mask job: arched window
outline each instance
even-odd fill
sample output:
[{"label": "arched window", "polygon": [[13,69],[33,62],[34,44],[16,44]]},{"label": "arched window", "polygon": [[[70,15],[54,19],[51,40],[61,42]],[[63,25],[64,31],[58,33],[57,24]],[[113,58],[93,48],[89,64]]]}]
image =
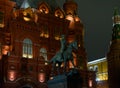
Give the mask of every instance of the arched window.
[{"label": "arched window", "polygon": [[96,64],[94,67],[94,71],[98,72],[98,66]]},{"label": "arched window", "polygon": [[23,57],[28,58],[32,58],[33,57],[32,50],[32,41],[29,39],[27,38],[23,40]]},{"label": "arched window", "polygon": [[41,2],[38,8],[41,13],[43,13],[48,14],[49,12],[49,7],[47,3],[46,2],[42,2],[42,4]]},{"label": "arched window", "polygon": [[40,56],[42,56],[45,60],[46,62],[47,60],[47,50],[45,48],[41,48],[40,51]]},{"label": "arched window", "polygon": [[40,37],[49,38],[49,30],[47,26],[42,26],[41,28]]},{"label": "arched window", "polygon": [[93,71],[93,67],[91,65],[89,68],[90,71]]}]

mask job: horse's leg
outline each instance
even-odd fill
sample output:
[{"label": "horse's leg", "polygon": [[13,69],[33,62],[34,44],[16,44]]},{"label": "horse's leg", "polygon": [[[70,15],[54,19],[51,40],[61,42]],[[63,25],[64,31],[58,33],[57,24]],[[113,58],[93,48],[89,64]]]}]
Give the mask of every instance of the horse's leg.
[{"label": "horse's leg", "polygon": [[61,64],[59,63],[58,62],[57,73],[60,74],[60,68]]},{"label": "horse's leg", "polygon": [[51,75],[54,75],[55,67],[55,62],[53,62],[52,66]]},{"label": "horse's leg", "polygon": [[66,73],[66,69],[67,61],[65,59],[64,64],[64,73]]},{"label": "horse's leg", "polygon": [[74,69],[75,67],[74,60],[72,58],[71,62],[73,66]]}]

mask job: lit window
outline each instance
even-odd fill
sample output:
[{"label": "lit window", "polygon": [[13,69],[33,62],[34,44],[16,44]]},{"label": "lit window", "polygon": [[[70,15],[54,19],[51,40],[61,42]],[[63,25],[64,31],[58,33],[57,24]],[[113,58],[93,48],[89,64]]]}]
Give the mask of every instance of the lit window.
[{"label": "lit window", "polygon": [[54,36],[55,40],[60,40],[62,32],[62,28],[57,27],[57,28],[54,29]]},{"label": "lit window", "polygon": [[[47,50],[45,48],[41,48],[40,51],[40,56],[42,56],[45,60],[46,62],[47,60]],[[45,62],[45,64],[46,64],[46,63]]]},{"label": "lit window", "polygon": [[89,70],[92,71],[93,71],[93,67],[89,67]]},{"label": "lit window", "polygon": [[94,71],[98,72],[98,66],[94,66]]},{"label": "lit window", "polygon": [[31,40],[26,38],[25,40],[24,38],[23,45],[23,57],[28,58],[32,58],[33,57],[32,52],[32,41]]},{"label": "lit window", "polygon": [[60,10],[56,10],[58,11],[55,11],[55,16],[61,18],[65,17],[64,16],[63,14]]},{"label": "lit window", "polygon": [[49,10],[46,4],[44,4],[39,7],[39,11],[42,13],[48,14],[49,12]]},{"label": "lit window", "polygon": [[42,26],[44,27],[41,27],[40,37],[49,38],[49,30],[46,26]]}]

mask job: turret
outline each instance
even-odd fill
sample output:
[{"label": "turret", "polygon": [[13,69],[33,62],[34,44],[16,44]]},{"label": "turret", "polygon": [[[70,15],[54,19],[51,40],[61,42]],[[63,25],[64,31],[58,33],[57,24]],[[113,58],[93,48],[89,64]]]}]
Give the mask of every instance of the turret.
[{"label": "turret", "polygon": [[78,6],[76,2],[73,1],[75,0],[66,0],[66,1],[63,6],[64,12],[65,10],[66,19],[70,21],[69,29],[70,27],[70,29],[74,29],[75,27],[75,22],[76,22],[80,21],[79,17],[77,15],[77,10]]},{"label": "turret", "polygon": [[114,12],[113,21],[113,27],[112,40],[120,39],[120,17],[118,8],[115,8]]},{"label": "turret", "polygon": [[108,80],[109,88],[119,88],[120,87],[119,83],[120,75],[119,76],[120,70],[120,17],[119,13],[118,8],[115,8],[114,12],[113,21],[112,37],[111,42],[109,53],[107,54],[108,68]]}]

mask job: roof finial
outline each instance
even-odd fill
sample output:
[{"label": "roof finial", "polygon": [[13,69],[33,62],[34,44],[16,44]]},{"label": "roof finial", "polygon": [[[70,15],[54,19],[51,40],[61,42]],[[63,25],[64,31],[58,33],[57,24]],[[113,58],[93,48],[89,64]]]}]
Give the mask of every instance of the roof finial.
[{"label": "roof finial", "polygon": [[119,15],[119,11],[118,7],[115,7],[114,10],[114,16]]}]

